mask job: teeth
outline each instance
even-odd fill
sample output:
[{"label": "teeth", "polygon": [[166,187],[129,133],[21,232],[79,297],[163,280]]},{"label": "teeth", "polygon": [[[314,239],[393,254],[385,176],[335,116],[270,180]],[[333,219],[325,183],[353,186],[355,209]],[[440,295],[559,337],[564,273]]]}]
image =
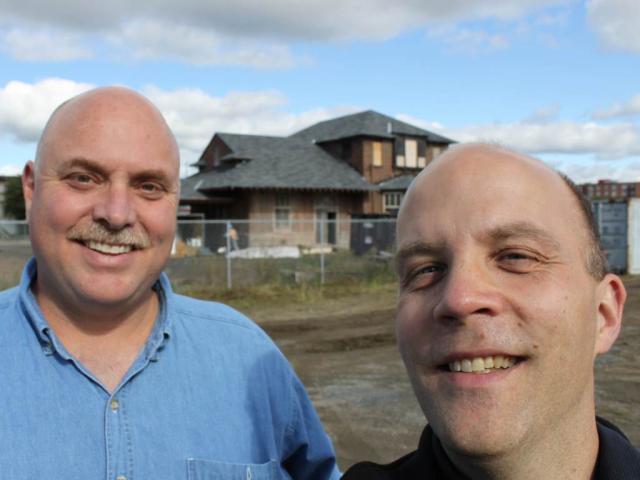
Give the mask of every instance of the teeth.
[{"label": "teeth", "polygon": [[495,355],[497,356],[480,357],[458,360],[449,363],[449,370],[454,372],[477,373],[488,373],[493,370],[500,369],[506,369],[512,367],[516,362],[515,358],[509,356]]},{"label": "teeth", "polygon": [[477,372],[484,371],[485,367],[484,358],[474,358],[472,361],[472,370],[473,372]]},{"label": "teeth", "polygon": [[495,357],[494,358],[494,368],[501,368],[503,363],[504,357],[502,356],[497,356]]},{"label": "teeth", "polygon": [[121,254],[130,252],[133,248],[129,245],[111,245],[97,242],[93,241],[88,241],[86,246],[91,249],[97,251],[101,253],[114,254]]},{"label": "teeth", "polygon": [[461,367],[462,371],[468,373],[472,372],[472,365],[471,360],[465,359],[461,361]]}]

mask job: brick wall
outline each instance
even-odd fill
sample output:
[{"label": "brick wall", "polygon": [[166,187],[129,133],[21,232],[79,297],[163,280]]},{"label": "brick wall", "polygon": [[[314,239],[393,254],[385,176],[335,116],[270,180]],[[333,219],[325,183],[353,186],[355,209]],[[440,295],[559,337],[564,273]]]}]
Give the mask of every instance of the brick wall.
[{"label": "brick wall", "polygon": [[269,190],[250,192],[248,220],[255,221],[248,226],[249,246],[272,245],[291,245],[312,246],[316,244],[316,213],[318,209],[336,213],[337,222],[336,241],[337,246],[345,248],[349,246],[350,223],[351,213],[359,212],[361,203],[358,195],[317,192],[300,192],[292,191],[288,192],[290,225],[283,228],[276,228],[275,215],[277,192]]}]

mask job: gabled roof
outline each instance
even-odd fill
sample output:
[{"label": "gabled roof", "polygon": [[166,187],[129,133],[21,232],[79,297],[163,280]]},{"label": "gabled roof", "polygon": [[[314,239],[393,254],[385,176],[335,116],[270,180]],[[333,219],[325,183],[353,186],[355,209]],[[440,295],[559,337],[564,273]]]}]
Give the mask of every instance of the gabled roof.
[{"label": "gabled roof", "polygon": [[221,159],[221,165],[183,180],[181,200],[204,198],[207,191],[237,189],[298,189],[360,191],[367,191],[377,188],[370,184],[355,170],[346,163],[333,157],[318,146],[306,141],[293,138],[221,133],[215,135],[230,148],[231,153]]},{"label": "gabled roof", "polygon": [[406,191],[411,183],[415,177],[415,175],[402,175],[394,177],[385,180],[378,183],[378,186],[381,191]]},{"label": "gabled roof", "polygon": [[397,135],[425,137],[429,142],[450,144],[455,141],[371,110],[361,112],[320,122],[291,135],[291,137],[319,143],[358,136],[367,136],[385,138],[392,138]]}]

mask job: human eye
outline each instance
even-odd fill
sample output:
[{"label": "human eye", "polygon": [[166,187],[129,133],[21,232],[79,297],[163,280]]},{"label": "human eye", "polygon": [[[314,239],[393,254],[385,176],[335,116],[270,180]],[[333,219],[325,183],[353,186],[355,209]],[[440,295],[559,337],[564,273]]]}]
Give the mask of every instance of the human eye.
[{"label": "human eye", "polygon": [[84,190],[90,188],[94,185],[99,184],[99,178],[92,174],[87,172],[72,172],[65,176],[65,181],[72,187],[77,189]]},{"label": "human eye", "polygon": [[540,255],[534,252],[526,250],[506,250],[500,252],[496,257],[496,259],[501,268],[514,273],[527,273],[533,270],[541,263],[542,259]]},{"label": "human eye", "polygon": [[143,181],[138,186],[138,190],[146,197],[152,199],[160,198],[166,191],[164,185],[159,182],[151,181]]},{"label": "human eye", "polygon": [[446,270],[446,266],[440,263],[429,263],[427,264],[423,264],[409,269],[403,277],[403,286],[409,290],[413,290],[427,287],[437,282],[442,275]]}]

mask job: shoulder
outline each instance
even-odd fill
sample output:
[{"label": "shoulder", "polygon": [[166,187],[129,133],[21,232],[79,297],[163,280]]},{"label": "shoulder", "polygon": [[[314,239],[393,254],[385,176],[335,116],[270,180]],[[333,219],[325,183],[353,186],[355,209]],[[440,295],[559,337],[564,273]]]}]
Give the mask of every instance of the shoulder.
[{"label": "shoulder", "polygon": [[435,456],[432,449],[433,433],[428,425],[423,431],[418,449],[388,464],[378,464],[371,462],[361,462],[354,465],[346,471],[343,480],[368,480],[433,479],[441,479],[445,478],[436,464]]},{"label": "shoulder", "polygon": [[253,321],[233,308],[218,302],[200,300],[172,293],[168,303],[168,313],[173,331],[189,338],[191,343],[210,350],[215,346],[226,351],[237,349],[246,357],[268,354],[273,361],[280,363],[282,355],[270,337]]},{"label": "shoulder", "polygon": [[201,300],[177,294],[172,294],[170,301],[169,314],[174,317],[178,317],[183,321],[189,322],[190,326],[202,328],[208,330],[212,328],[217,329],[221,328],[235,330],[248,335],[267,336],[258,325],[243,314],[231,307],[227,305],[217,302]]},{"label": "shoulder", "polygon": [[619,480],[634,479],[640,478],[640,451],[634,447],[623,433],[614,425],[610,422],[602,418],[598,417],[597,422],[598,433],[600,442],[595,479],[603,479],[614,478]]},{"label": "shoulder", "polygon": [[18,296],[19,287],[14,287],[7,290],[0,291],[0,311],[12,307],[15,303]]},{"label": "shoulder", "polygon": [[418,451],[414,451],[388,464],[378,464],[371,462],[361,462],[354,465],[345,472],[342,480],[376,480],[415,479],[426,479],[434,477],[424,476],[428,473],[416,468],[416,464],[420,455]]}]

